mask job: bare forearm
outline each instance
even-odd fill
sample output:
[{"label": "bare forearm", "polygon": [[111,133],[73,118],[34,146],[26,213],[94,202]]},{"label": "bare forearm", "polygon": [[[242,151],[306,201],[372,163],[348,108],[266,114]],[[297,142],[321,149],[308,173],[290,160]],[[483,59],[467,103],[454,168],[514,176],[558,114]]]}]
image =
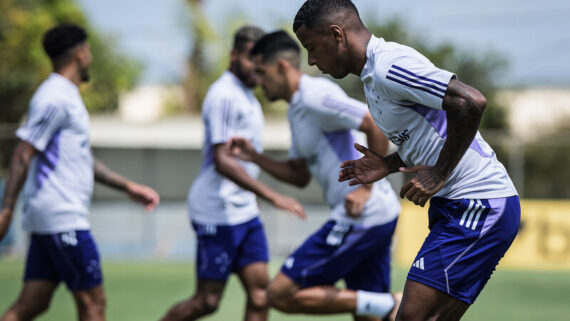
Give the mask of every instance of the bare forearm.
[{"label": "bare forearm", "polygon": [[20,152],[21,148],[19,145],[17,146],[10,164],[9,173],[4,192],[4,196],[2,202],[2,209],[13,211],[17,201],[19,193],[26,179],[30,162],[33,155],[27,155],[24,153]]},{"label": "bare forearm", "polygon": [[126,191],[129,180],[116,173],[111,170],[100,161],[98,159],[94,159],[94,177],[96,181],[110,187],[120,191]]},{"label": "bare forearm", "polygon": [[216,170],[221,174],[235,183],[241,187],[254,193],[258,196],[272,202],[274,198],[275,192],[267,186],[257,180],[252,178],[245,170],[235,159],[230,159],[232,160],[227,160],[216,165]]},{"label": "bare forearm", "polygon": [[256,154],[253,158],[253,162],[276,179],[300,187],[306,186],[310,178],[310,174],[304,164],[301,160],[296,160],[278,161],[261,154]]}]

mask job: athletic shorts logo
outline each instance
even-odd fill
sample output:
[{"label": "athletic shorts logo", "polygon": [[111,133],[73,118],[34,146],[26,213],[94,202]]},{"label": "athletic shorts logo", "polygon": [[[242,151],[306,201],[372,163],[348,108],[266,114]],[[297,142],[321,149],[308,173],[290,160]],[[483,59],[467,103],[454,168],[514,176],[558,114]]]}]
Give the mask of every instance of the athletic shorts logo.
[{"label": "athletic shorts logo", "polygon": [[291,269],[293,267],[295,259],[294,257],[289,257],[289,259],[288,257],[284,263],[284,266],[289,269]]},{"label": "athletic shorts logo", "polygon": [[464,226],[473,230],[475,230],[477,226],[480,217],[482,213],[486,207],[482,204],[480,200],[470,200],[469,206],[465,211],[460,221],[459,225]]},{"label": "athletic shorts logo", "polygon": [[422,256],[421,258],[417,260],[413,263],[413,267],[418,268],[422,270],[424,270],[424,259]]}]

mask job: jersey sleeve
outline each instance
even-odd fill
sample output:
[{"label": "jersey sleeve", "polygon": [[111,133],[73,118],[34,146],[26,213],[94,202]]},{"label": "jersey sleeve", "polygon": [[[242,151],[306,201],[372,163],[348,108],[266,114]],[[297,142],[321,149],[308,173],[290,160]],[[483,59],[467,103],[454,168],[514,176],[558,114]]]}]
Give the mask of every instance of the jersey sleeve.
[{"label": "jersey sleeve", "polygon": [[329,132],[347,129],[356,129],[360,128],[362,121],[368,110],[367,105],[355,99],[349,97],[344,93],[329,93],[316,96],[308,102],[309,112],[315,116],[314,119],[320,126],[324,130]]},{"label": "jersey sleeve", "polygon": [[25,124],[16,131],[17,137],[24,141],[26,141],[39,151],[44,152],[48,144],[52,139],[66,124],[68,117],[65,107],[59,104],[51,103],[41,105],[31,104],[30,106],[28,118]]},{"label": "jersey sleeve", "polygon": [[211,144],[218,144],[225,143],[236,134],[237,123],[239,117],[238,106],[228,97],[221,97],[215,100],[209,107],[209,111],[207,115],[207,121],[210,127],[211,139]]},{"label": "jersey sleeve", "polygon": [[443,100],[450,80],[456,76],[452,72],[440,69],[435,66],[426,58],[422,56],[418,57],[414,56],[403,56],[392,61],[388,66],[387,71],[380,73],[383,79],[380,82],[386,91],[388,96],[398,101],[411,102],[419,104],[436,109],[442,109]]}]

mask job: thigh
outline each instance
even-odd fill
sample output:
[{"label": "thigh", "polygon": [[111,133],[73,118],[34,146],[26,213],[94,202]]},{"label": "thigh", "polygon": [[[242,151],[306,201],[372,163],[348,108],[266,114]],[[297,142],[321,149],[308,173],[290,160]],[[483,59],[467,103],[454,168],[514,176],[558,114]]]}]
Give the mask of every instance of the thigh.
[{"label": "thigh", "polygon": [[248,292],[252,290],[261,289],[266,290],[269,283],[269,278],[267,268],[267,263],[263,262],[258,262],[247,265],[242,268],[237,272],[238,276],[244,287]]},{"label": "thigh", "polygon": [[30,239],[30,243],[27,255],[24,276],[24,282],[35,281],[50,281],[48,282],[57,284],[60,280],[59,276],[52,263],[52,259],[50,257],[48,249],[52,241],[51,236],[32,234]]},{"label": "thigh", "polygon": [[48,251],[52,261],[52,264],[59,278],[65,282],[68,289],[73,292],[92,289],[101,286],[103,282],[103,277],[100,262],[100,256],[96,245],[89,231],[72,231],[61,233],[51,235],[52,240],[49,244]]},{"label": "thigh", "polygon": [[446,321],[452,321],[459,320],[469,307],[470,305],[436,289],[415,281],[407,279],[405,286],[402,301],[398,313],[397,320],[423,320]]},{"label": "thigh", "polygon": [[430,206],[431,231],[414,260],[408,276],[409,280],[415,281],[436,289],[468,304],[472,304],[479,294],[495,269],[499,261],[510,246],[516,234],[520,217],[520,207],[518,207],[518,198],[508,198],[485,200],[449,200],[443,201],[436,199]]},{"label": "thigh", "polygon": [[245,267],[255,263],[261,263],[264,267],[269,260],[269,252],[265,232],[262,224],[258,217],[245,224],[235,235],[238,246],[235,261],[233,268],[234,272],[239,272]]},{"label": "thigh", "polygon": [[329,221],[313,234],[296,250],[285,261],[280,271],[303,288],[320,285],[332,285],[340,279],[344,278],[371,254],[377,246],[369,228],[360,228],[340,223]]},{"label": "thigh", "polygon": [[36,310],[42,307],[47,307],[49,304],[58,285],[56,282],[45,280],[26,280],[15,305],[17,309],[26,311],[31,310]]},{"label": "thigh", "polygon": [[232,267],[236,258],[238,244],[235,237],[236,226],[222,226],[210,224],[206,224],[192,223],[197,236],[196,265],[197,280],[203,280],[222,281],[224,284],[232,272]]},{"label": "thigh", "polygon": [[368,253],[359,265],[353,269],[344,277],[347,288],[357,290],[363,290],[372,292],[385,293],[390,292],[391,254],[392,237],[396,226],[396,220],[380,226],[372,227],[369,235],[363,243],[360,250],[362,252]]}]

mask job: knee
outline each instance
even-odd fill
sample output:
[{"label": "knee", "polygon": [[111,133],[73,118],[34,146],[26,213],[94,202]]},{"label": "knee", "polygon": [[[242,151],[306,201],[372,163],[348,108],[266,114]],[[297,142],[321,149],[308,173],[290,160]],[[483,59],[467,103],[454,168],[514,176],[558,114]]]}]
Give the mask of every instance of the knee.
[{"label": "knee", "polygon": [[266,298],[269,306],[282,312],[289,313],[295,312],[290,309],[291,305],[291,301],[293,300],[292,296],[282,289],[276,286],[272,283],[268,288],[266,294]]},{"label": "knee", "polygon": [[106,298],[104,295],[94,298],[88,302],[80,305],[80,313],[83,317],[83,319],[90,320],[94,320],[101,319],[105,315],[106,303]]},{"label": "knee", "polygon": [[267,295],[267,290],[262,288],[256,288],[258,289],[253,289],[248,291],[248,302],[249,306],[257,310],[267,309],[268,305]]},{"label": "knee", "polygon": [[202,313],[199,314],[205,315],[213,313],[218,309],[220,300],[220,296],[216,294],[204,294],[202,295],[198,295],[195,297],[195,301],[197,309]]}]

